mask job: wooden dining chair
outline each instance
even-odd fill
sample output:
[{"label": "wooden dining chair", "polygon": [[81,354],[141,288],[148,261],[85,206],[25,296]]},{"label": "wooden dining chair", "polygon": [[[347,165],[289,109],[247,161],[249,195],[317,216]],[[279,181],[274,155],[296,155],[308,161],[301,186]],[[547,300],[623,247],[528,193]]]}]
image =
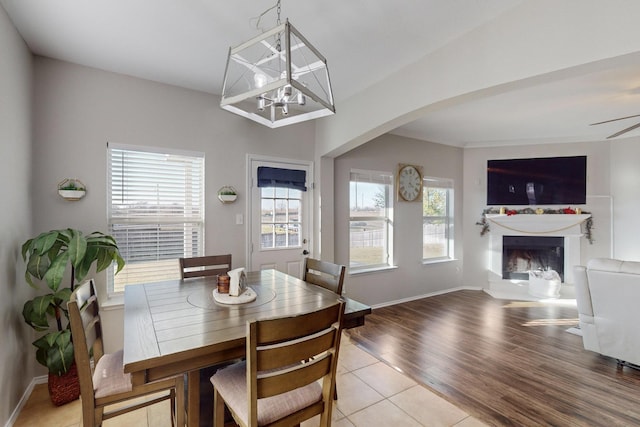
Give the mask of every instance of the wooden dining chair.
[{"label": "wooden dining chair", "polygon": [[[247,322],[246,345],[247,359],[217,372],[211,379],[214,389],[214,426],[224,426],[224,403],[241,427],[251,427],[275,425],[282,426],[297,426],[303,421],[320,414],[320,427],[330,426],[341,332],[341,323],[344,310],[344,302],[338,301],[327,308],[295,316]],[[304,363],[300,360],[311,360]]]},{"label": "wooden dining chair", "polygon": [[339,295],[342,295],[346,266],[342,265],[336,264],[311,258],[305,258],[304,275],[303,280],[309,283],[323,287],[332,291]]},{"label": "wooden dining chair", "polygon": [[[324,288],[334,292],[339,296],[342,295],[346,266],[332,263],[311,258],[305,258],[304,271],[304,275],[303,280],[307,282]],[[338,400],[337,385],[334,392],[334,400]]]},{"label": "wooden dining chair", "polygon": [[[102,328],[99,311],[99,306],[93,278],[76,287],[67,303],[74,348],[74,354],[80,385],[84,427],[94,427],[101,426],[103,421],[165,400],[171,400],[171,408],[172,426],[184,427],[184,381],[182,375],[141,385],[132,385],[131,375],[123,372],[123,350],[112,353],[104,353],[103,347]],[[148,397],[148,399],[131,403],[126,406],[119,405],[108,412],[105,407],[141,397]]]},{"label": "wooden dining chair", "polygon": [[181,274],[182,279],[194,277],[212,276],[225,274],[232,269],[232,254],[227,254],[225,255],[216,255],[187,258],[179,258]]}]

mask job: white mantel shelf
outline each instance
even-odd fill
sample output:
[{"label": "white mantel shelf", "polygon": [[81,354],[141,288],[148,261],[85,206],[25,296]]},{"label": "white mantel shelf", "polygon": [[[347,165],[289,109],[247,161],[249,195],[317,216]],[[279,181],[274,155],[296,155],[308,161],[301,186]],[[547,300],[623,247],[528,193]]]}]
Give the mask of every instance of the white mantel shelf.
[{"label": "white mantel shelf", "polygon": [[579,225],[592,216],[589,214],[518,214],[513,215],[499,214],[487,214],[486,217],[488,221],[499,226],[504,229],[502,234],[511,234],[510,232],[521,234],[546,234],[551,235],[556,234],[565,236],[576,235],[581,236]]}]

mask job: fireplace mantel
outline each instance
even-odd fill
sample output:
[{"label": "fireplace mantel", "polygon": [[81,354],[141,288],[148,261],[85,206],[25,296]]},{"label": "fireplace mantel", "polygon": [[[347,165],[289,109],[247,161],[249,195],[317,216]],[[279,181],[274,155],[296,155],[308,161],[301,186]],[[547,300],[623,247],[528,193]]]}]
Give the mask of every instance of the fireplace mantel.
[{"label": "fireplace mantel", "polygon": [[514,215],[498,214],[486,214],[487,220],[503,229],[500,234],[514,234],[518,235],[535,234],[559,235],[567,237],[570,236],[582,236],[579,225],[592,216],[588,214],[518,214]]}]

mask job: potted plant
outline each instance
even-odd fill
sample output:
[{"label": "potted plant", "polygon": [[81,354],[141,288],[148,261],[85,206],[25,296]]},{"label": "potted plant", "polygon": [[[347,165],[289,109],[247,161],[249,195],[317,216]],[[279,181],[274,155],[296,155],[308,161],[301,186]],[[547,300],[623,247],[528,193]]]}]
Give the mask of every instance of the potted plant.
[{"label": "potted plant", "polygon": [[86,187],[80,180],[76,179],[71,179],[67,178],[62,181],[58,184],[58,192],[60,196],[67,200],[76,201],[81,199],[86,193]]},{"label": "potted plant", "polygon": [[219,199],[223,204],[230,203],[234,202],[237,198],[237,194],[234,188],[230,186],[225,186],[221,188],[220,189],[217,194]]},{"label": "potted plant", "polygon": [[[53,404],[60,405],[76,399],[80,396],[75,371],[74,356],[68,317],[67,304],[75,284],[80,282],[85,278],[93,264],[96,263],[96,273],[105,270],[114,260],[117,264],[117,273],[124,267],[124,261],[120,254],[114,238],[101,232],[94,232],[85,236],[81,231],[73,229],[63,229],[46,232],[26,241],[22,247],[22,255],[26,264],[25,279],[30,286],[39,289],[38,282],[46,284],[48,292],[24,303],[22,314],[25,322],[37,331],[46,333],[32,343],[36,348],[36,358],[39,363],[47,367],[49,374],[49,391]],[[62,280],[69,265],[71,266],[70,283],[69,287],[61,287]],[[71,376],[71,384],[67,377]]]}]

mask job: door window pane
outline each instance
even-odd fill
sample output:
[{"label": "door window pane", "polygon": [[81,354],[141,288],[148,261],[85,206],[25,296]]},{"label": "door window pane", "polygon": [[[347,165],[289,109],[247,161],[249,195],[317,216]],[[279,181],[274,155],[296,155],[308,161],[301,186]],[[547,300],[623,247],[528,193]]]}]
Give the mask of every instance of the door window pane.
[{"label": "door window pane", "polygon": [[261,217],[262,234],[261,241],[261,249],[267,249],[301,247],[300,236],[301,225],[300,220],[302,213],[301,211],[302,207],[301,202],[302,192],[298,190],[283,188],[265,187],[261,187],[261,204],[262,208]]}]

